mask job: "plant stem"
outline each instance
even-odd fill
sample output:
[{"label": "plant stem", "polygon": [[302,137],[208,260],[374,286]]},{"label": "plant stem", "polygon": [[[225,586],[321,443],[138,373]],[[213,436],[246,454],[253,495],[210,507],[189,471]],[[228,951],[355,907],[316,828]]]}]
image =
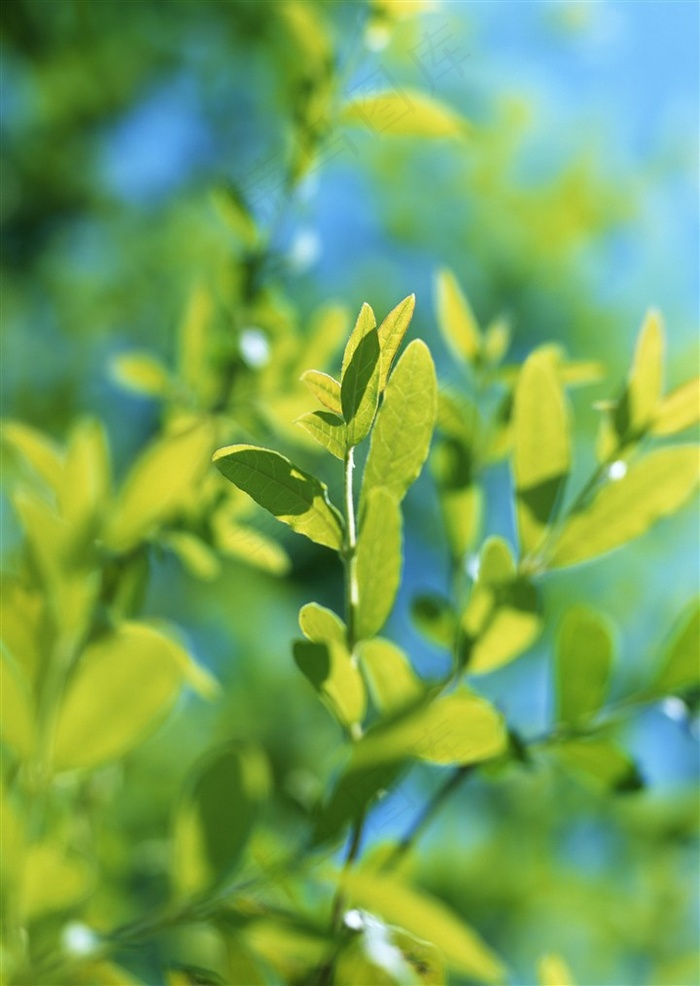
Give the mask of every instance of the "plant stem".
[{"label": "plant stem", "polygon": [[347,643],[351,656],[353,656],[356,642],[355,636],[356,612],[359,599],[355,567],[355,557],[357,537],[353,489],[354,449],[350,448],[346,454],[344,462],[344,497],[346,532],[343,556],[345,568],[345,616],[347,628]]}]

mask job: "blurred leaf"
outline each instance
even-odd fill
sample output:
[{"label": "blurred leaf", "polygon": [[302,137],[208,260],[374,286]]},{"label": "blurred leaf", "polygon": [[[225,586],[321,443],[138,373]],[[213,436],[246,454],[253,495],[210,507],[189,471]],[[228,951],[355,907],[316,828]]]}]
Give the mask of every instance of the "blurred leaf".
[{"label": "blurred leaf", "polygon": [[659,520],[677,511],[694,491],[698,480],[698,452],[694,446],[677,446],[653,451],[632,465],[622,478],[607,482],[599,491],[588,506],[568,519],[549,548],[549,568],[559,568],[577,564],[606,553],[643,534]]},{"label": "blurred leaf", "polygon": [[18,910],[26,922],[48,914],[64,911],[85,899],[93,888],[95,882],[93,869],[84,857],[66,850],[66,846],[50,841],[45,841],[29,846],[26,853],[18,905]]},{"label": "blurred leaf", "polygon": [[317,969],[323,960],[328,948],[327,938],[302,923],[278,916],[267,916],[249,923],[245,932],[246,942],[256,954],[261,956],[282,978],[284,982],[309,982],[312,970]]},{"label": "blurred leaf", "polygon": [[433,593],[420,595],[414,598],[411,607],[411,614],[416,625],[426,638],[437,645],[451,651],[455,641],[458,623],[456,614],[449,600]]},{"label": "blurred leaf", "polygon": [[0,582],[0,638],[4,647],[29,680],[33,681],[41,664],[43,652],[46,603],[41,594],[31,587],[23,585],[20,580],[9,576],[3,576]]},{"label": "blurred leaf", "polygon": [[[312,317],[309,333],[301,345],[297,347],[296,367],[298,375],[304,376],[304,371],[314,374],[319,372],[316,370],[307,370],[308,366],[326,367],[348,334],[349,314],[345,307],[336,305],[325,305],[318,309]],[[338,402],[338,408],[331,407],[328,409],[340,414],[340,407]]]},{"label": "blurred leaf", "polygon": [[538,962],[538,975],[540,986],[575,986],[574,980],[568,967],[564,961],[559,955],[552,954],[542,955]]},{"label": "blurred leaf", "polygon": [[555,656],[557,707],[557,722],[572,724],[589,719],[597,713],[603,704],[608,691],[613,652],[613,642],[607,625],[598,614],[582,606],[573,606],[566,612],[559,631]]},{"label": "blurred leaf", "polygon": [[96,523],[111,495],[111,469],[107,438],[102,424],[95,420],[85,419],[77,423],[72,430],[67,450],[62,479],[58,494],[60,512],[76,537],[94,536]]},{"label": "blurred leaf", "polygon": [[283,548],[275,541],[256,530],[237,522],[229,509],[225,505],[213,515],[212,522],[212,532],[216,548],[223,554],[240,559],[261,569],[276,575],[284,575],[289,571],[291,564],[289,557]]},{"label": "blurred leaf", "polygon": [[116,630],[88,645],[71,680],[60,708],[56,730],[53,755],[54,766],[58,770],[91,767],[123,756],[136,746],[159,725],[174,704],[191,660],[174,641],[145,624],[124,622]]},{"label": "blurred leaf", "polygon": [[200,284],[193,288],[188,299],[184,315],[179,328],[178,343],[178,373],[180,378],[204,404],[213,399],[213,382],[209,362],[209,335],[214,306],[212,297],[207,288]]},{"label": "blurred leaf", "polygon": [[303,415],[295,421],[301,427],[324,448],[341,461],[344,459],[349,441],[347,428],[342,418],[329,411],[314,411]]},{"label": "blurred leaf", "polygon": [[457,691],[450,694],[426,700],[418,706],[390,721],[381,723],[371,728],[355,746],[355,762],[357,766],[376,765],[408,757],[415,757],[439,764],[469,764],[492,758],[505,750],[507,739],[502,717],[488,702],[466,691]]},{"label": "blurred leaf", "polygon": [[416,937],[400,928],[386,924],[368,912],[359,912],[362,918],[362,928],[349,942],[341,952],[336,965],[334,983],[355,986],[360,983],[367,984],[444,984],[445,972],[439,950],[430,943]]},{"label": "blurred leaf", "polygon": [[57,491],[61,485],[63,470],[63,456],[57,445],[50,439],[39,431],[21,422],[6,420],[0,425],[0,435],[2,442],[23,459],[26,463],[53,491]]},{"label": "blurred leaf", "polygon": [[243,198],[233,184],[217,187],[212,194],[213,203],[219,215],[231,232],[249,249],[255,247],[259,238],[259,233],[255,221],[248,208]]},{"label": "blurred leaf", "polygon": [[342,416],[341,394],[340,383],[331,376],[318,370],[306,370],[301,378],[310,390],[324,406],[334,414],[338,416]]},{"label": "blurred leaf", "polygon": [[378,334],[381,352],[381,365],[379,385],[380,394],[384,391],[394,359],[402,342],[413,315],[415,307],[415,294],[411,294],[397,305],[385,318],[378,329]]},{"label": "blurred leaf", "polygon": [[687,382],[665,396],[658,405],[651,426],[652,435],[665,436],[675,434],[697,424],[700,419],[700,377]]},{"label": "blurred leaf", "polygon": [[225,938],[227,973],[227,983],[244,983],[248,986],[265,986],[268,980],[261,970],[259,962],[254,954],[245,944],[241,937],[226,933]]},{"label": "blurred leaf", "polygon": [[[401,760],[388,763],[365,765],[357,761],[357,744],[354,744],[349,763],[337,782],[325,804],[321,807],[316,816],[312,838],[312,846],[319,846],[335,840],[349,822],[359,820],[378,793],[389,790],[405,768]],[[375,642],[368,642],[365,646]]]},{"label": "blurred leaf", "polygon": [[195,766],[177,812],[174,836],[174,878],[178,891],[184,895],[195,894],[212,885],[219,884],[229,876],[238,862],[268,794],[271,782],[267,761],[262,751],[251,743],[236,743],[210,753]]},{"label": "blurred leaf", "polygon": [[664,350],[664,335],[660,315],[655,311],[649,311],[646,316],[637,341],[633,362],[626,389],[615,412],[615,426],[620,439],[635,438],[642,434],[652,421],[661,397],[663,376]]},{"label": "blurred leaf", "polygon": [[178,512],[193,484],[204,474],[214,441],[214,423],[207,419],[201,419],[181,432],[155,440],[139,457],[131,468],[109,519],[104,535],[105,544],[113,550],[126,552]]},{"label": "blurred leaf", "polygon": [[225,986],[225,980],[218,974],[210,970],[195,966],[189,966],[179,965],[176,967],[171,967],[167,970],[165,980],[167,986]]},{"label": "blurred leaf", "polygon": [[165,397],[171,389],[172,385],[168,371],[161,361],[147,352],[133,351],[115,356],[111,364],[111,374],[114,380],[121,386],[136,393],[159,398]]},{"label": "blurred leaf", "polygon": [[[365,313],[369,306],[364,306],[358,320],[358,326],[366,328],[366,332],[357,340],[355,329],[348,343],[341,380],[341,403],[347,430],[347,442],[350,447],[357,445],[369,434],[377,409],[379,397],[379,381],[381,368],[379,339],[376,330],[372,325],[374,318]],[[348,359],[349,350],[353,351]]]},{"label": "blurred leaf", "polygon": [[700,601],[694,600],[685,610],[675,629],[673,639],[665,651],[661,661],[660,668],[651,686],[652,693],[660,695],[664,695],[696,685],[700,680]]},{"label": "blurred leaf", "polygon": [[294,660],[300,670],[320,695],[334,716],[346,727],[351,727],[363,719],[366,707],[366,695],[363,680],[355,661],[348,651],[345,643],[331,639],[314,641],[310,640],[295,641],[293,645]]},{"label": "blurred leaf", "polygon": [[562,389],[549,361],[536,351],[526,360],[516,385],[514,403],[514,447],[513,466],[516,491],[518,528],[522,554],[530,554],[540,545],[563,488],[571,465],[570,430]]},{"label": "blurred leaf", "polygon": [[381,714],[392,715],[419,701],[424,691],[423,687],[404,652],[391,641],[380,638],[362,641],[358,648],[360,661],[366,676],[374,703]]},{"label": "blurred leaf", "polygon": [[358,639],[372,637],[381,630],[392,610],[400,582],[402,562],[402,521],[400,508],[396,497],[384,487],[378,487],[369,491],[364,502],[355,559],[355,571],[359,596],[357,608],[355,633]]},{"label": "blurred leaf", "polygon": [[74,977],[73,986],[93,986],[97,984],[101,986],[141,986],[142,982],[122,967],[105,960],[87,961],[74,969],[70,974]]},{"label": "blurred leaf", "polygon": [[384,486],[400,500],[418,476],[427,457],[437,411],[437,390],[434,365],[427,346],[420,340],[414,340],[405,350],[390,377],[373,431],[363,479],[362,496],[363,503],[372,488]]},{"label": "blurred leaf", "polygon": [[351,100],[342,107],[339,122],[364,127],[378,134],[432,138],[449,137],[468,137],[471,133],[471,126],[465,119],[443,104],[417,91],[405,89],[394,89]]},{"label": "blurred leaf", "polygon": [[482,349],[484,359],[487,364],[496,365],[500,363],[509,348],[512,334],[510,324],[506,318],[502,317],[495,320],[488,325],[484,333]]},{"label": "blurred leaf", "polygon": [[459,359],[472,363],[478,359],[482,343],[479,326],[469,303],[462,291],[454,274],[450,270],[444,269],[437,273],[435,287],[436,305],[438,325],[445,340],[451,350]]},{"label": "blurred leaf", "polygon": [[195,577],[204,581],[213,581],[220,575],[221,569],[220,561],[215,553],[203,540],[187,531],[172,531],[160,536],[159,541],[176,555],[187,571]]},{"label": "blurred leaf", "polygon": [[0,735],[3,741],[16,751],[23,760],[28,761],[34,752],[35,742],[34,710],[30,685],[23,675],[22,670],[6,652],[4,647],[0,653],[1,682],[0,693]]},{"label": "blurred leaf", "polygon": [[233,445],[218,450],[214,455],[213,461],[222,474],[277,518],[299,533],[304,534],[313,541],[339,551],[343,544],[343,522],[341,516],[329,501],[327,487],[317,479],[296,467],[285,457],[274,451],[247,445]]},{"label": "blurred leaf", "polygon": [[558,742],[552,751],[557,759],[595,787],[604,790],[629,791],[637,790],[643,785],[635,764],[628,755],[607,741],[596,739],[583,739]]},{"label": "blurred leaf", "polygon": [[481,982],[498,983],[504,980],[506,972],[500,961],[476,933],[443,904],[423,891],[412,887],[396,878],[354,870],[343,875],[343,884],[351,900],[358,905],[400,926],[408,932],[430,942],[442,952],[449,966],[457,972]]}]

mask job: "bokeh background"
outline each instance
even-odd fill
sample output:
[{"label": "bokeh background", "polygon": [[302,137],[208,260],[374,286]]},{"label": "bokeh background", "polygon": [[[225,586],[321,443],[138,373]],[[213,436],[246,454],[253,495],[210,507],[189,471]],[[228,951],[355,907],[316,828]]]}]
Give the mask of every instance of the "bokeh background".
[{"label": "bokeh background", "polygon": [[[578,437],[575,480],[590,471],[598,415],[592,403],[620,388],[645,309],[660,307],[668,334],[668,387],[688,379],[698,365],[698,6],[690,0],[568,2],[308,3],[335,55],[337,93],[351,95],[367,80],[432,94],[473,123],[471,139],[422,140],[353,129],[294,183],[315,42],[281,2],[5,0],[1,41],[2,413],[62,438],[78,415],[96,415],[108,429],[118,476],[158,428],[161,404],[119,385],[114,360],[136,348],[173,365],[178,327],[194,285],[234,283],[245,261],[215,199],[222,187],[243,196],[270,240],[262,275],[278,311],[303,329],[318,305],[338,301],[353,311],[366,299],[381,316],[412,290],[418,297],[412,332],[430,342],[442,380],[460,379],[435,328],[431,283],[436,267],[448,264],[460,277],[480,320],[506,314],[514,328],[513,358],[521,359],[538,343],[554,339],[577,358],[601,358],[609,368],[605,381],[574,393]],[[696,983],[697,975],[697,724],[679,703],[647,709],[622,735],[647,785],[643,791],[610,799],[544,767],[471,783],[449,804],[421,843],[416,875],[471,922],[512,963],[518,985],[534,983],[537,956],[554,949],[566,957],[581,984]],[[308,599],[339,607],[342,573],[329,576],[326,554],[262,522],[265,532],[283,539],[293,565],[282,579],[233,559],[211,583],[192,579],[172,554],[154,552],[144,613],[178,621],[194,651],[225,685],[225,698],[210,706],[188,697],[154,739],[102,781],[119,796],[103,826],[114,847],[111,878],[138,914],[163,895],[169,813],[183,778],[200,751],[230,736],[254,736],[267,749],[278,783],[270,830],[294,833],[334,767],[335,727],[292,664],[297,608]],[[613,694],[621,697],[644,680],[682,607],[697,587],[698,526],[692,505],[620,553],[552,580],[543,587],[549,629],[533,650],[479,684],[524,735],[536,735],[549,722],[552,627],[571,600],[590,602],[615,622],[618,647]],[[448,572],[431,487],[425,476],[407,498],[407,571],[389,629],[426,677],[443,672],[446,659],[412,630],[408,605],[416,591],[445,588]],[[402,831],[436,783],[436,772],[417,769],[370,827],[370,841]],[[487,531],[513,538],[507,467],[497,467],[487,476]],[[231,318],[234,343],[252,368],[269,356],[268,327]],[[11,559],[20,531],[5,499],[2,522],[3,554]],[[158,957],[146,948],[137,958],[146,976]]]}]

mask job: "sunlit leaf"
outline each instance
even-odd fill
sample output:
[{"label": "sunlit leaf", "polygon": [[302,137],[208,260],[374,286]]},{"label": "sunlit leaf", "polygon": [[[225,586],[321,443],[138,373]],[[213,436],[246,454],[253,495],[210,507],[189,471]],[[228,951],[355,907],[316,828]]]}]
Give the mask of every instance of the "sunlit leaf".
[{"label": "sunlit leaf", "polygon": [[226,933],[225,940],[227,975],[227,983],[244,983],[248,986],[266,986],[268,980],[261,969],[260,964],[253,952],[246,945],[240,936]]},{"label": "sunlit leaf", "polygon": [[538,964],[538,976],[540,986],[575,986],[573,977],[567,965],[559,955],[553,954],[547,954],[540,957]]},{"label": "sunlit leaf", "polygon": [[573,724],[591,717],[601,708],[607,694],[613,653],[613,643],[607,624],[598,614],[582,606],[574,606],[567,611],[560,627],[555,655],[557,707],[557,720],[564,723]]},{"label": "sunlit leaf", "polygon": [[378,329],[378,334],[381,352],[381,365],[379,385],[380,392],[384,391],[393,362],[413,316],[415,305],[415,295],[411,294],[397,305],[385,318]]},{"label": "sunlit leaf", "polygon": [[293,645],[294,660],[300,670],[322,698],[334,716],[346,727],[352,727],[363,719],[366,707],[366,696],[364,684],[355,659],[351,656],[344,641],[331,639],[295,641]]},{"label": "sunlit leaf", "polygon": [[651,686],[653,692],[660,695],[667,694],[697,685],[700,681],[700,602],[695,600],[684,612],[675,629],[674,635],[662,658],[659,670]]},{"label": "sunlit leaf", "polygon": [[419,701],[423,694],[424,689],[404,652],[391,641],[377,637],[373,639],[361,642],[358,648],[359,658],[367,679],[373,700],[378,710],[384,714],[391,715]]},{"label": "sunlit leaf", "polygon": [[73,429],[69,440],[62,480],[59,490],[59,506],[61,514],[77,537],[96,534],[95,525],[111,496],[111,468],[106,435],[103,426],[97,421],[88,419],[79,422]]},{"label": "sunlit leaf", "polygon": [[61,484],[63,472],[63,456],[57,445],[47,436],[25,424],[20,422],[7,420],[2,422],[0,429],[0,437],[4,445],[22,458],[27,464],[53,491],[57,491]]},{"label": "sunlit leaf", "polygon": [[465,119],[443,104],[417,91],[405,89],[395,89],[353,99],[341,107],[340,122],[366,128],[376,133],[389,135],[436,138],[443,137],[468,137],[471,133],[471,126]]},{"label": "sunlit leaf", "polygon": [[390,377],[373,431],[363,480],[362,501],[366,498],[370,490],[378,486],[384,486],[400,500],[418,476],[428,453],[437,411],[437,389],[434,366],[428,347],[420,340],[414,340],[405,350]]},{"label": "sunlit leaf", "polygon": [[43,651],[46,601],[38,591],[24,584],[18,579],[5,576],[0,580],[0,639],[4,647],[29,680],[33,681],[40,666]]},{"label": "sunlit leaf", "polygon": [[397,927],[387,924],[368,912],[358,911],[363,925],[341,952],[336,964],[334,982],[341,986],[355,986],[359,983],[386,984],[445,984],[446,978],[440,951],[433,945]]},{"label": "sunlit leaf", "polygon": [[295,422],[301,427],[324,448],[337,458],[343,460],[345,456],[348,442],[348,431],[342,418],[329,411],[315,411],[304,414]]},{"label": "sunlit leaf", "polygon": [[441,902],[427,894],[392,876],[379,875],[355,870],[344,874],[343,884],[352,902],[382,917],[387,921],[399,925],[408,932],[430,942],[442,952],[448,965],[457,972],[481,982],[500,983],[506,978],[506,971],[498,958],[476,933]]},{"label": "sunlit leaf", "polygon": [[176,555],[185,568],[195,577],[205,581],[211,581],[217,578],[221,571],[221,564],[215,552],[200,538],[187,531],[171,531],[161,536],[159,541]]},{"label": "sunlit leaf", "polygon": [[651,427],[652,434],[659,436],[666,436],[675,434],[697,424],[700,419],[700,377],[687,382],[665,396],[656,408]]},{"label": "sunlit leaf", "polygon": [[379,383],[381,367],[379,337],[373,325],[374,317],[369,306],[364,305],[345,351],[341,381],[341,405],[347,428],[347,442],[349,446],[355,446],[367,436],[374,420],[379,400]]},{"label": "sunlit leaf", "polygon": [[159,725],[173,705],[187,674],[191,659],[173,640],[146,624],[124,622],[116,629],[88,646],[84,652],[61,705],[55,735],[53,758],[55,768],[61,770],[93,766],[123,756],[136,746]]},{"label": "sunlit leaf", "polygon": [[248,445],[235,445],[220,449],[214,455],[214,463],[224,476],[277,518],[299,533],[304,534],[313,541],[337,550],[343,547],[343,524],[341,516],[329,501],[327,487],[317,479],[301,470],[278,452]]},{"label": "sunlit leaf", "polygon": [[473,363],[478,357],[481,346],[481,335],[478,323],[467,299],[463,293],[454,274],[450,270],[444,269],[436,273],[435,294],[438,325],[445,340],[452,351],[460,359]]},{"label": "sunlit leaf", "polygon": [[118,551],[127,551],[177,513],[190,491],[191,486],[204,474],[214,442],[214,428],[212,420],[202,419],[180,432],[158,439],[145,450],[132,466],[112,512],[103,537],[107,546]]},{"label": "sunlit leaf", "polygon": [[449,650],[453,647],[458,624],[456,615],[451,603],[443,597],[435,593],[418,595],[412,602],[411,614],[415,623],[427,639],[439,646]]},{"label": "sunlit leaf", "polygon": [[32,756],[35,745],[35,729],[33,704],[30,685],[23,675],[22,670],[3,649],[0,653],[1,686],[0,691],[0,735],[3,741],[16,751],[22,759],[27,760]]},{"label": "sunlit leaf", "polygon": [[162,362],[148,352],[133,351],[116,356],[113,360],[111,366],[112,375],[115,381],[124,388],[139,394],[161,398],[167,395],[172,386],[169,374]]},{"label": "sunlit leaf", "polygon": [[340,383],[331,376],[318,370],[306,370],[301,378],[310,390],[325,407],[334,414],[338,416],[342,415]]},{"label": "sunlit leaf", "polygon": [[606,482],[587,507],[570,517],[551,546],[548,563],[552,569],[578,564],[606,553],[643,534],[659,520],[677,511],[694,491],[698,481],[698,452],[694,446],[678,446],[653,451],[632,465],[621,479]]},{"label": "sunlit leaf", "polygon": [[513,466],[516,491],[518,528],[522,554],[534,552],[541,542],[559,498],[571,464],[570,429],[562,390],[549,360],[536,352],[526,360],[516,385],[514,403],[514,447]]},{"label": "sunlit leaf", "polygon": [[380,631],[392,610],[400,582],[402,561],[402,527],[400,507],[395,496],[382,486],[370,490],[365,498],[355,559],[355,571],[359,595],[356,617],[356,635],[358,639],[370,638]]},{"label": "sunlit leaf", "polygon": [[596,788],[605,790],[628,791],[638,790],[643,784],[635,764],[626,753],[607,741],[598,739],[583,739],[559,742],[553,750],[556,758],[569,769],[573,770],[580,778]]},{"label": "sunlit leaf", "polygon": [[309,640],[315,642],[334,642],[345,645],[347,637],[347,629],[341,618],[331,610],[313,602],[304,605],[301,609],[299,615],[299,621],[300,629]]},{"label": "sunlit leaf", "polygon": [[625,391],[615,412],[616,431],[621,438],[639,436],[651,423],[661,396],[663,380],[664,346],[664,335],[660,315],[655,311],[650,311],[646,316],[638,337],[632,366]]},{"label": "sunlit leaf", "polygon": [[52,841],[45,841],[31,845],[28,849],[25,859],[18,904],[18,910],[26,922],[44,915],[64,911],[82,901],[92,890],[95,882],[93,869],[86,858],[73,852],[68,852],[64,846]]},{"label": "sunlit leaf", "polygon": [[240,858],[270,788],[270,776],[267,761],[262,751],[251,743],[238,743],[216,751],[206,756],[194,769],[176,816],[174,843],[174,876],[178,891],[183,894],[191,894],[218,883],[230,875]]},{"label": "sunlit leaf", "polygon": [[277,542],[251,527],[240,523],[235,519],[237,515],[225,506],[212,516],[212,532],[216,547],[222,554],[242,560],[272,574],[283,575],[289,571],[291,564],[289,557],[285,551]]},{"label": "sunlit leaf", "polygon": [[[298,374],[304,376],[304,371],[315,373],[319,371],[307,371],[309,366],[326,367],[348,334],[349,314],[345,307],[336,305],[324,305],[313,314],[308,335],[299,349],[296,365]],[[340,413],[340,408],[329,407],[330,410]]]},{"label": "sunlit leaf", "polygon": [[191,292],[179,329],[178,344],[178,375],[203,402],[213,397],[212,388],[213,384],[212,375],[208,362],[209,338],[210,326],[213,316],[214,306],[211,294],[204,285],[196,285]]},{"label": "sunlit leaf", "polygon": [[245,936],[246,942],[255,953],[263,958],[267,964],[281,976],[284,983],[308,982],[312,971],[318,969],[328,949],[328,938],[300,921],[294,921],[287,917],[270,915],[251,922],[246,927]]},{"label": "sunlit leaf", "polygon": [[501,317],[495,320],[488,325],[484,333],[482,348],[484,361],[488,364],[497,365],[502,360],[509,348],[512,334],[510,324],[506,318]]}]

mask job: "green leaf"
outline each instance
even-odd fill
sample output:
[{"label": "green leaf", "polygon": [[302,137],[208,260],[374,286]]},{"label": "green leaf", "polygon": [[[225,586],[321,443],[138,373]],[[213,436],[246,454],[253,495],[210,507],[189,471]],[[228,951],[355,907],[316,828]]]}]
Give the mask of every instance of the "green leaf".
[{"label": "green leaf", "polygon": [[555,757],[567,768],[572,770],[593,787],[604,790],[629,791],[638,790],[643,784],[635,764],[628,755],[609,742],[598,739],[584,739],[559,742],[553,750]]},{"label": "green leaf", "polygon": [[217,550],[228,556],[242,560],[272,574],[283,575],[289,571],[291,563],[288,555],[278,543],[252,527],[239,523],[225,505],[213,515],[212,522],[212,533]]},{"label": "green leaf", "polygon": [[621,440],[634,439],[641,435],[653,421],[662,391],[664,355],[664,335],[660,315],[655,311],[650,311],[646,316],[637,341],[633,362],[626,389],[615,412],[615,429]]},{"label": "green leaf", "polygon": [[111,370],[114,380],[124,388],[139,394],[161,398],[167,395],[172,386],[168,371],[158,359],[146,352],[136,351],[118,355],[114,358],[111,365]]},{"label": "green leaf", "polygon": [[364,127],[374,132],[392,136],[404,136],[433,138],[448,137],[468,137],[471,133],[471,126],[465,119],[443,104],[416,91],[403,89],[380,92],[350,101],[341,109],[340,122]]},{"label": "green leaf", "polygon": [[30,846],[27,851],[17,903],[19,914],[24,923],[48,914],[62,912],[84,900],[95,887],[95,872],[87,859],[77,853],[67,852],[66,847],[55,841],[44,841]]},{"label": "green leaf", "polygon": [[230,875],[239,860],[269,792],[271,782],[267,761],[262,751],[251,743],[237,743],[211,753],[196,766],[177,812],[174,839],[174,876],[178,891],[184,895],[191,895],[220,882]]},{"label": "green leaf", "polygon": [[372,766],[414,756],[438,764],[470,764],[495,757],[507,748],[507,736],[501,716],[488,702],[467,691],[457,691],[444,696],[428,699],[418,707],[389,722],[381,723],[369,730],[355,746],[355,762],[357,766]]},{"label": "green leaf", "polygon": [[678,623],[672,641],[664,652],[659,671],[654,680],[651,689],[654,694],[663,695],[692,687],[700,683],[700,601],[695,600],[686,609]]},{"label": "green leaf", "polygon": [[[341,380],[341,402],[343,414],[346,423],[347,443],[349,447],[357,445],[368,435],[374,421],[379,399],[379,382],[381,367],[379,338],[375,328],[369,327],[366,333],[354,344],[355,332],[350,338],[346,352],[347,358],[348,349],[353,345],[352,354],[343,369]],[[361,313],[358,323],[364,318]]]},{"label": "green leaf", "polygon": [[301,609],[299,615],[299,625],[304,635],[313,642],[334,642],[345,645],[347,638],[347,629],[342,619],[335,612],[317,603],[313,602],[304,605]]},{"label": "green leaf", "polygon": [[588,506],[569,518],[550,547],[548,565],[553,569],[579,564],[606,553],[645,533],[660,519],[677,511],[694,491],[698,480],[698,452],[694,446],[677,446],[653,451],[632,465],[621,479],[608,481],[599,491]]},{"label": "green leaf", "polygon": [[221,564],[215,552],[202,539],[187,531],[172,531],[160,536],[159,542],[174,553],[188,572],[196,578],[206,581],[213,581],[221,574]]},{"label": "green leaf", "polygon": [[327,487],[317,479],[298,468],[285,457],[275,451],[248,445],[234,445],[217,450],[212,460],[224,476],[273,515],[297,532],[305,535],[315,542],[337,550],[343,546],[343,524],[341,516],[329,501]]},{"label": "green leaf", "polygon": [[450,967],[465,976],[487,983],[501,983],[506,977],[506,971],[498,958],[477,934],[440,901],[394,877],[353,870],[343,875],[343,885],[351,901],[390,922],[399,925],[408,932],[430,942],[439,949]]},{"label": "green leaf", "polygon": [[362,497],[363,503],[372,488],[384,486],[400,500],[418,476],[427,457],[437,412],[437,387],[433,362],[427,346],[420,340],[413,340],[405,350],[389,380],[373,431],[363,481]]},{"label": "green leaf", "polygon": [[651,427],[652,434],[659,436],[666,436],[675,434],[697,424],[700,419],[700,377],[687,382],[665,396],[657,407],[653,419]]},{"label": "green leaf", "polygon": [[438,326],[447,344],[458,359],[472,363],[478,358],[482,344],[479,326],[469,303],[462,291],[454,274],[449,269],[442,269],[436,274],[435,291]]},{"label": "green leaf", "polygon": [[300,670],[318,693],[337,720],[350,729],[362,721],[366,708],[366,694],[363,680],[355,661],[349,652],[345,643],[331,639],[314,641],[310,640],[295,641],[293,645],[294,660]]},{"label": "green leaf", "polygon": [[21,669],[3,648],[0,654],[1,684],[0,691],[0,735],[3,741],[13,748],[22,759],[29,760],[34,752],[35,744],[35,720],[30,684],[25,678]]},{"label": "green leaf", "polygon": [[240,242],[250,249],[255,247],[259,238],[259,234],[255,221],[238,189],[230,182],[213,190],[212,197],[213,203],[219,215],[228,228]]},{"label": "green leaf", "polygon": [[416,625],[426,638],[436,645],[451,651],[454,645],[458,624],[457,618],[451,603],[445,598],[433,593],[419,595],[412,601],[411,614]]},{"label": "green leaf", "polygon": [[40,479],[54,491],[58,490],[61,484],[63,475],[63,457],[60,449],[54,442],[42,433],[21,422],[7,420],[2,422],[0,429],[0,437],[4,445],[21,458]]},{"label": "green leaf", "polygon": [[468,604],[462,616],[464,658],[469,674],[487,673],[512,661],[530,647],[539,634],[542,626],[536,589],[526,578],[519,576],[509,546],[501,538],[490,538],[485,543],[480,558],[478,576]]},{"label": "green leaf", "polygon": [[513,464],[518,526],[522,555],[530,554],[540,545],[560,496],[570,468],[571,461],[569,424],[562,389],[549,359],[536,352],[526,360],[516,385],[514,401],[514,447]]},{"label": "green leaf", "polygon": [[187,653],[171,639],[146,624],[125,621],[113,631],[88,646],[81,657],[60,708],[54,741],[53,762],[57,770],[92,767],[121,757],[138,745],[160,724],[172,707],[193,663]]},{"label": "green leaf", "polygon": [[382,486],[369,491],[365,499],[354,563],[359,596],[358,600],[355,631],[358,639],[372,637],[381,630],[393,607],[401,577],[402,553],[402,524],[400,507],[396,497]]},{"label": "green leaf", "polygon": [[607,694],[613,654],[613,642],[607,625],[598,614],[582,606],[574,606],[567,611],[559,631],[555,656],[557,708],[557,721],[572,725],[591,718],[599,711]]},{"label": "green leaf", "polygon": [[302,375],[301,379],[318,400],[330,411],[338,416],[342,416],[341,392],[340,383],[331,376],[318,370],[306,370]]},{"label": "green leaf", "polygon": [[193,486],[204,475],[214,442],[214,423],[207,419],[202,419],[173,435],[167,435],[149,446],[132,467],[112,512],[104,536],[105,545],[114,550],[126,552],[176,514],[182,507]]},{"label": "green leaf", "polygon": [[507,319],[503,317],[499,317],[488,325],[484,333],[482,350],[484,359],[486,363],[494,366],[499,364],[507,352],[511,342],[512,332],[510,325]]},{"label": "green leaf", "polygon": [[376,328],[376,320],[375,315],[370,305],[365,302],[362,306],[356,320],[345,347],[342,361],[341,374],[341,379],[348,371],[350,364],[361,341]]},{"label": "green leaf", "polygon": [[209,403],[214,397],[212,389],[217,384],[217,377],[212,371],[209,355],[209,340],[214,306],[211,294],[203,285],[196,285],[191,292],[182,321],[179,327],[178,342],[178,370],[179,376],[203,404]]},{"label": "green leaf", "polygon": [[73,428],[70,436],[62,479],[58,493],[60,513],[69,525],[76,541],[95,537],[98,520],[111,496],[111,466],[106,434],[101,423],[95,420],[85,419],[78,422]]},{"label": "green leaf", "polygon": [[560,956],[553,954],[546,954],[541,957],[538,962],[538,975],[540,986],[575,986],[573,977],[567,965]]},{"label": "green leaf", "polygon": [[322,806],[316,817],[312,837],[312,845],[318,846],[335,840],[350,821],[357,821],[366,811],[371,802],[380,792],[389,790],[404,770],[403,762],[399,760],[388,763],[366,765],[356,762],[356,752],[357,744],[354,744],[351,759],[346,769],[341,775],[326,804]]},{"label": "green leaf", "polygon": [[295,422],[301,427],[323,447],[338,459],[343,460],[346,454],[347,438],[347,429],[343,419],[330,411],[314,411],[303,415]]},{"label": "green leaf", "polygon": [[[309,333],[300,346],[296,346],[298,353],[295,369],[297,374],[304,378],[305,372],[315,374],[319,371],[306,369],[311,366],[326,367],[348,334],[349,314],[345,307],[336,305],[324,305],[313,314]],[[328,409],[340,414],[340,405]]]},{"label": "green leaf", "polygon": [[381,352],[381,367],[379,385],[380,393],[384,391],[393,361],[402,342],[413,315],[415,307],[415,294],[411,294],[397,305],[386,317],[378,328],[378,334]]},{"label": "green leaf", "polygon": [[378,710],[385,715],[392,715],[418,702],[424,694],[424,688],[414,671],[405,653],[397,646],[388,640],[377,637],[361,642],[358,647],[359,660],[366,676],[373,700]]}]

